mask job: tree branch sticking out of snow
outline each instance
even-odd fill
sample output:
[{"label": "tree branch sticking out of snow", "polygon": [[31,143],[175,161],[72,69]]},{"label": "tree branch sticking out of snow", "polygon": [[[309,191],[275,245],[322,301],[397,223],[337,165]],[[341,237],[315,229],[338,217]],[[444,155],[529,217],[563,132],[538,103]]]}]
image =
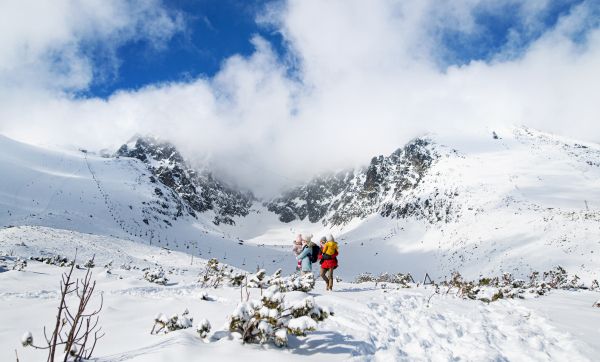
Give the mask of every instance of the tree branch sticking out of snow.
[{"label": "tree branch sticking out of snow", "polygon": [[[24,347],[31,346],[37,349],[49,349],[48,361],[53,362],[55,358],[56,350],[57,346],[64,345],[65,361],[71,356],[75,361],[79,361],[91,358],[97,342],[105,334],[99,335],[102,327],[98,327],[98,314],[102,310],[103,300],[101,295],[100,308],[87,315],[86,309],[95,288],[96,282],[91,283],[91,269],[88,269],[86,274],[83,280],[77,279],[74,283],[71,279],[75,263],[73,262],[69,271],[63,274],[61,284],[61,298],[59,306],[54,330],[49,339],[46,335],[44,326],[44,334],[47,345],[46,347],[38,347],[33,344],[33,337],[30,332],[26,332],[22,337],[21,342]],[[78,309],[73,313],[66,304],[66,297],[71,293],[75,293],[79,301]],[[69,329],[63,333],[65,326]],[[89,343],[93,343],[91,347],[87,347]],[[76,260],[77,253],[74,260]]]},{"label": "tree branch sticking out of snow", "polygon": [[278,348],[287,345],[287,334],[306,336],[308,332],[316,331],[317,323],[333,315],[333,309],[319,307],[312,296],[295,303],[284,303],[284,295],[278,291],[278,285],[273,285],[266,290],[259,303],[249,302],[241,302],[229,318],[229,330],[242,333],[243,343],[251,342],[264,344],[272,340]]},{"label": "tree branch sticking out of snow", "polygon": [[[192,327],[193,318],[191,317],[188,318],[189,312],[186,308],[181,317],[174,313],[170,318],[160,312],[155,316],[154,320],[155,322],[152,329],[151,334],[157,334],[162,331],[166,334],[171,331],[175,331],[181,329],[186,329]],[[157,325],[161,326],[155,331]]]}]

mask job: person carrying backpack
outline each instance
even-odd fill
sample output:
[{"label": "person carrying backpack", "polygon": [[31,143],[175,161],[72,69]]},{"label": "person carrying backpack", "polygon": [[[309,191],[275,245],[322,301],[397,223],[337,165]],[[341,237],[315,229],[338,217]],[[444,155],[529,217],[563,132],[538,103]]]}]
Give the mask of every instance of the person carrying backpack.
[{"label": "person carrying backpack", "polygon": [[[308,234],[310,235],[304,237],[304,243],[302,251],[297,257],[297,260],[301,261],[301,276],[312,272],[312,263],[318,261],[318,251],[319,247],[311,241],[312,237],[312,234]],[[315,247],[317,251],[315,253]]]},{"label": "person carrying backpack", "polygon": [[[323,243],[323,239],[322,237],[323,251],[319,254],[319,259],[321,259],[321,270],[320,275],[326,283],[326,290],[331,291],[333,290],[333,272],[338,266],[337,258],[338,254],[337,248],[337,244],[334,240],[333,236],[329,235],[327,243]],[[328,253],[333,252],[330,254]]]}]

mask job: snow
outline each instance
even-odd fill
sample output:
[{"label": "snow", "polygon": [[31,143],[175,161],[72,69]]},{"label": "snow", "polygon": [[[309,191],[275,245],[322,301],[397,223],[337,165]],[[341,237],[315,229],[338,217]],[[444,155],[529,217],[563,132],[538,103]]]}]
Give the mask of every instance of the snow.
[{"label": "snow", "polygon": [[[43,341],[43,327],[52,328],[60,296],[59,279],[67,268],[30,260],[23,270],[10,270],[18,258],[62,256],[82,265],[94,256],[93,280],[97,282],[90,308],[99,308],[101,294],[104,305],[98,317],[106,336],[99,341],[93,357],[100,361],[152,361],[208,359],[262,361],[266,360],[363,361],[487,360],[594,361],[600,353],[600,297],[596,290],[553,290],[545,296],[485,303],[457,298],[450,293],[435,294],[432,286],[396,290],[369,283],[334,282],[334,291],[327,291],[320,277],[311,293],[252,289],[248,303],[238,287],[200,288],[198,275],[212,256],[231,266],[227,269],[242,273],[265,269],[268,275],[281,267],[283,277],[294,271],[296,264],[290,245],[298,233],[322,236],[333,234],[338,242],[340,267],[333,274],[351,282],[361,273],[410,272],[419,283],[427,272],[437,283],[458,269],[467,279],[496,276],[507,271],[522,279],[534,270],[547,271],[560,264],[589,286],[593,279],[600,279],[600,203],[600,146],[515,127],[495,130],[501,139],[493,141],[490,130],[431,135],[440,158],[414,193],[423,197],[450,191],[460,208],[449,222],[430,223],[426,220],[384,218],[376,214],[334,228],[304,221],[284,224],[258,203],[246,218],[235,217],[236,226],[212,224],[213,212],[167,220],[171,226],[160,220],[143,223],[145,203],[154,199],[154,188],[163,186],[151,183],[145,164],[130,158],[109,159],[74,150],[46,149],[19,143],[0,135],[0,252],[6,260],[0,270],[0,361],[14,360],[15,348],[21,360],[41,360],[46,352],[20,346],[29,331],[35,341]],[[242,345],[239,334],[215,327],[204,340],[197,331],[227,324],[228,320],[249,313],[262,299],[281,300],[311,310],[316,304],[327,314],[336,313],[318,325],[309,316],[289,320],[288,328],[313,327],[318,331],[299,338],[278,330],[276,338],[287,342],[287,348],[264,345]],[[151,336],[153,318],[167,324],[171,313],[186,310],[194,317],[178,316],[178,323],[189,328]],[[162,269],[166,285],[145,281],[144,273]],[[83,278],[86,268],[73,270],[74,277]],[[67,297],[68,304],[73,305],[76,299]]]},{"label": "snow", "polygon": [[316,329],[317,327],[317,323],[311,318],[307,316],[302,316],[302,317],[291,319],[288,323],[287,327],[293,330],[297,329],[301,330],[312,329]]},{"label": "snow", "polygon": [[[431,360],[442,359],[481,360],[573,360],[592,361],[600,351],[600,312],[591,306],[598,298],[598,292],[584,291],[552,291],[547,296],[523,300],[506,300],[488,304],[477,301],[466,301],[449,295],[437,294],[430,299],[434,289],[430,286],[409,289],[383,290],[372,283],[353,284],[341,282],[335,284],[335,292],[325,292],[324,281],[317,281],[315,290],[309,294],[298,292],[280,293],[297,307],[311,307],[316,303],[324,309],[335,308],[336,314],[318,325],[308,317],[290,320],[290,327],[316,327],[319,333],[309,333],[307,338],[288,336],[288,347],[242,345],[236,337],[221,328],[210,332],[204,343],[196,331],[180,330],[165,334],[151,335],[150,317],[169,319],[158,311],[188,310],[201,321],[192,323],[196,327],[208,324],[224,326],[228,316],[240,315],[255,306],[261,291],[250,288],[250,302],[240,302],[240,288],[225,287],[211,290],[211,301],[202,300],[197,297],[203,292],[192,273],[173,274],[167,286],[152,284],[142,279],[143,273],[139,269],[119,270],[122,280],[103,272],[103,267],[92,268],[97,291],[90,304],[99,303],[99,292],[104,296],[104,308],[100,314],[100,324],[107,335],[99,341],[95,354],[99,361],[122,359],[145,361],[159,361],[191,357],[201,354],[207,358],[234,360],[241,354],[249,361],[269,359],[314,360]],[[0,330],[0,360],[11,360],[16,347],[22,360],[38,360],[44,352],[19,347],[22,331],[32,331],[33,337],[40,341],[43,326],[51,327],[58,300],[59,277],[67,268],[31,261],[24,271],[10,271],[0,274],[0,307],[4,328]],[[15,228],[22,238],[30,230],[23,228]],[[74,276],[82,278],[86,271],[74,269]],[[128,248],[105,257],[115,259]],[[168,257],[176,259],[180,253],[172,252]],[[273,297],[278,294],[262,290]]]}]

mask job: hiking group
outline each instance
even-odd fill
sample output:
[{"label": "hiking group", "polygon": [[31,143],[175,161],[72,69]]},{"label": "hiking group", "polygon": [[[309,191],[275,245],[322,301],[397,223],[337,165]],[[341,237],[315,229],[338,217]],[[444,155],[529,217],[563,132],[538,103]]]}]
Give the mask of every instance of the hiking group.
[{"label": "hiking group", "polygon": [[338,246],[331,234],[326,238],[322,237],[318,245],[312,242],[312,234],[302,237],[302,235],[298,234],[292,249],[298,261],[296,271],[301,271],[302,275],[312,272],[312,264],[318,261],[321,267],[320,275],[326,283],[326,290],[333,290],[333,272],[338,266],[337,258],[338,254]]}]

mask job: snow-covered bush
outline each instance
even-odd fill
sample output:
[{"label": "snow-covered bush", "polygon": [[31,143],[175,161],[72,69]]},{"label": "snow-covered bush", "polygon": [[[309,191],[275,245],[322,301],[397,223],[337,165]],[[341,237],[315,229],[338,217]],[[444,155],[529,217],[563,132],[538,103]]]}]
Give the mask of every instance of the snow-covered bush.
[{"label": "snow-covered bush", "polygon": [[144,274],[143,278],[152,283],[160,284],[162,285],[166,285],[169,279],[165,277],[165,275],[164,271],[161,266],[157,269],[155,269],[151,271],[146,271]]},{"label": "snow-covered bush", "polygon": [[281,277],[281,269],[279,269],[272,275],[267,277],[265,270],[260,270],[255,274],[250,275],[248,278],[248,287],[256,288],[276,286],[279,292],[298,291],[308,292],[314,289],[315,282],[314,277],[311,272],[301,277],[296,273],[287,277]]},{"label": "snow-covered bush", "polygon": [[84,265],[84,267],[90,269],[88,268],[93,268],[95,267],[94,258],[96,257],[92,257],[92,259],[88,260]]},{"label": "snow-covered bush", "polygon": [[27,267],[27,261],[19,258],[19,256],[15,261],[14,259],[14,264],[12,270],[22,271],[23,270]]},{"label": "snow-covered bush", "polygon": [[284,296],[277,285],[271,285],[264,294],[259,302],[248,301],[240,303],[228,319],[229,330],[241,333],[244,342],[266,343],[271,340],[279,347],[285,346],[287,342],[287,334],[306,336],[307,332],[315,331],[317,327],[317,322],[322,321],[332,315],[333,311],[328,308],[322,308],[317,305],[313,297],[308,297],[296,303],[284,303]]},{"label": "snow-covered bush", "polygon": [[335,280],[337,283],[342,282],[342,279],[340,277],[336,276],[335,275]]},{"label": "snow-covered bush", "polygon": [[400,273],[394,274],[390,274],[386,272],[377,276],[372,275],[369,273],[363,273],[359,275],[353,283],[356,284],[367,282],[384,283],[388,283],[399,284],[406,289],[411,287],[409,283],[415,283],[410,273],[406,274]]},{"label": "snow-covered bush", "polygon": [[230,285],[235,287],[240,286],[242,285],[244,280],[246,276],[246,274],[238,273],[231,273],[229,276],[229,281],[228,281]]},{"label": "snow-covered bush", "polygon": [[199,293],[200,299],[209,301],[208,293],[205,291],[203,291]]},{"label": "snow-covered bush", "polygon": [[592,307],[596,307],[600,308],[600,300],[597,300],[592,306]]},{"label": "snow-covered bush", "polygon": [[[573,275],[570,279],[566,270],[559,265],[555,269],[542,273],[542,280],[540,280],[540,273],[536,270],[528,277],[529,281],[514,278],[511,273],[504,273],[500,278],[496,277],[492,278],[480,278],[477,282],[464,280],[458,272],[453,273],[449,281],[445,281],[439,284],[448,287],[445,293],[446,294],[453,290],[457,296],[471,299],[477,299],[488,303],[502,299],[524,298],[525,293],[535,294],[537,296],[542,296],[553,289],[577,290],[576,289],[586,288],[577,275]],[[589,289],[594,290],[595,280]]]},{"label": "snow-covered bush", "polygon": [[210,333],[211,325],[207,319],[204,319],[200,321],[198,326],[197,329],[198,334],[199,332],[200,338],[204,338],[208,335],[209,331]]},{"label": "snow-covered bush", "polygon": [[199,274],[200,278],[197,283],[201,283],[201,287],[213,287],[216,289],[224,279],[229,277],[231,275],[225,271],[229,266],[226,264],[219,264],[217,258],[211,258],[207,263],[204,270]]},{"label": "snow-covered bush", "polygon": [[[253,274],[248,275],[248,287],[253,288],[260,288],[265,285],[266,270],[262,269]],[[280,273],[281,273],[281,269],[280,269],[273,275]]]},{"label": "snow-covered bush", "polygon": [[28,331],[24,333],[21,339],[21,344],[22,342],[23,347],[26,347],[33,344],[33,337],[31,332]]},{"label": "snow-covered bush", "polygon": [[68,261],[68,259],[59,255],[54,255],[56,256],[42,257],[34,257],[32,256],[28,259],[37,261],[50,265],[54,265],[62,267],[70,267],[73,265],[73,261]]},{"label": "snow-covered bush", "polygon": [[[171,331],[175,331],[181,329],[186,329],[192,327],[193,318],[190,317],[188,318],[189,313],[187,309],[182,313],[182,315],[180,318],[177,314],[173,314],[170,318],[160,312],[155,316],[154,320],[155,322],[151,332],[151,334],[157,334],[161,331],[166,334]],[[156,330],[157,325],[161,327]]]},{"label": "snow-covered bush", "polygon": [[593,291],[594,290],[600,290],[600,286],[598,280],[593,280],[589,289]]}]

